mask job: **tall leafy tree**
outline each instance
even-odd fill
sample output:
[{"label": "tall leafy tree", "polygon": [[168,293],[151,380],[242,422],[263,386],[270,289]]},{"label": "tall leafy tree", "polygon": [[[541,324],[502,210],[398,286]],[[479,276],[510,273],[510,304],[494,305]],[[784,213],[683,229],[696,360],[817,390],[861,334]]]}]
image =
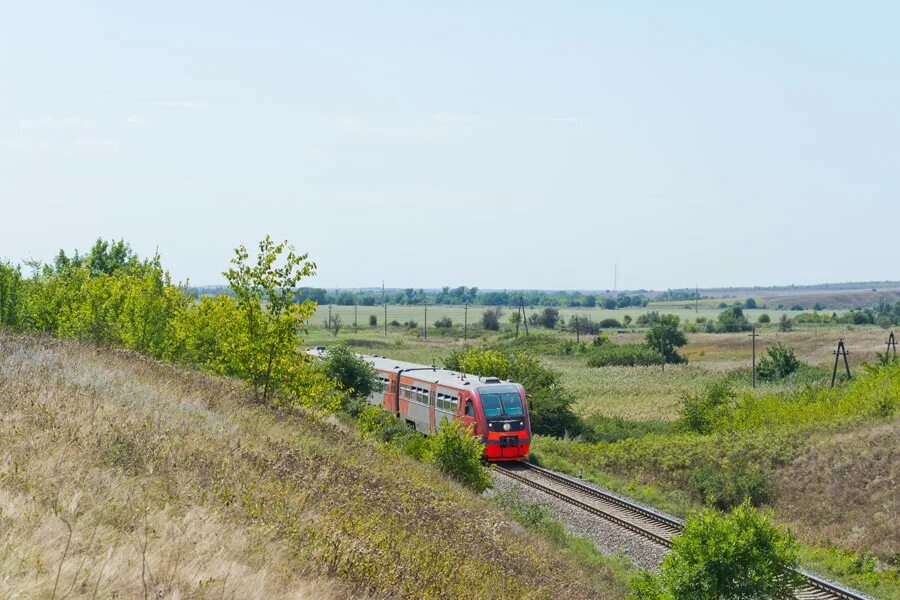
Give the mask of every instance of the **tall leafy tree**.
[{"label": "tall leafy tree", "polygon": [[680,320],[676,315],[668,314],[662,314],[651,326],[645,337],[647,345],[661,353],[667,363],[675,363],[684,361],[677,353],[677,349],[686,344],[688,340],[679,327]]},{"label": "tall leafy tree", "polygon": [[307,300],[301,301],[297,286],[301,279],[315,274],[316,264],[308,260],[308,254],[297,254],[287,242],[275,243],[268,234],[258,245],[258,253],[252,261],[246,248],[242,245],[235,250],[232,265],[224,274],[237,299],[238,310],[243,326],[243,334],[234,349],[236,364],[242,377],[248,384],[257,402],[268,402],[279,387],[289,381],[297,364],[299,349],[298,334],[303,322],[312,316],[316,305]]}]

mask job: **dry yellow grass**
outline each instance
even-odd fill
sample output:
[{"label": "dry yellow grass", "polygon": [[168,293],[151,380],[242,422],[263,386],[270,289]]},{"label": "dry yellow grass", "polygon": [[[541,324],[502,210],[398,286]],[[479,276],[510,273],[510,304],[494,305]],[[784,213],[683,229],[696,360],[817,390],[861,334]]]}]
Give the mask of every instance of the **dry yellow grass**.
[{"label": "dry yellow grass", "polygon": [[775,477],[776,499],[775,506],[779,519],[790,525],[799,537],[808,543],[837,542],[846,549],[872,552],[885,559],[896,558],[900,552],[900,462],[900,420],[896,419],[891,422],[870,424],[849,432],[830,436],[812,445],[790,465],[779,470]]},{"label": "dry yellow grass", "polygon": [[387,455],[338,422],[246,403],[242,386],[230,380],[189,372],[128,353],[103,350],[75,342],[0,333],[0,598],[87,598],[134,597],[166,598],[443,597],[621,597],[622,589],[607,572],[588,572],[503,518],[495,507],[427,467],[402,456]]}]

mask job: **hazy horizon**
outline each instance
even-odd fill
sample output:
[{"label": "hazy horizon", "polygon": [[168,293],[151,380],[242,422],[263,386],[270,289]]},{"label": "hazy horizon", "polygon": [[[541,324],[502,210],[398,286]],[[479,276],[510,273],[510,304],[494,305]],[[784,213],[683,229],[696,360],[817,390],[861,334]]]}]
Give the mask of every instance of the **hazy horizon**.
[{"label": "hazy horizon", "polygon": [[615,263],[617,289],[721,288],[900,279],[896,225],[900,220],[900,41],[895,32],[900,6],[889,2],[811,3],[593,5],[534,2],[461,4],[339,2],[236,7],[213,3],[73,3],[4,2],[0,14],[0,175],[0,260],[52,259],[58,248],[87,250],[97,237],[126,239],[143,257],[158,250],[174,277],[198,285],[219,285],[235,245],[252,246],[267,233],[290,241],[319,265],[319,275],[303,284],[318,287],[440,287],[447,284],[496,289],[612,289]]}]

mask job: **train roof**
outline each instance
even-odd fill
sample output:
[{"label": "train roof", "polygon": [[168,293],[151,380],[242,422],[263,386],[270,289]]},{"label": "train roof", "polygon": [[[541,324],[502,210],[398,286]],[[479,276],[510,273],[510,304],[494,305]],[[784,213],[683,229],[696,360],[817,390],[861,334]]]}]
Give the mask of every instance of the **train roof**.
[{"label": "train roof", "polygon": [[[480,376],[454,371],[440,367],[396,360],[382,356],[357,354],[377,371],[396,373],[413,369],[409,374],[402,373],[406,376],[442,386],[463,389],[479,386],[490,385],[508,385],[515,382],[501,380],[492,376]],[[327,350],[322,346],[309,350],[308,354],[321,358],[327,355]]]}]

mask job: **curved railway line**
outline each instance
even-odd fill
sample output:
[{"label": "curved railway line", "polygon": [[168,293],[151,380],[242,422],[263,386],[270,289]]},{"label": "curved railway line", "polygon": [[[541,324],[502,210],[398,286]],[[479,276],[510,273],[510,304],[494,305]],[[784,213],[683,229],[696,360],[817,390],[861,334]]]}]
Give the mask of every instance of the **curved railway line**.
[{"label": "curved railway line", "polygon": [[[515,466],[494,464],[494,469],[499,473],[530,487],[559,499],[597,517],[604,519],[667,548],[672,547],[672,538],[681,532],[684,523],[680,520],[627,499],[593,487],[571,477],[542,468],[523,461]],[[806,585],[796,593],[797,600],[871,600],[870,597],[805,571],[800,571],[806,579]]]}]

